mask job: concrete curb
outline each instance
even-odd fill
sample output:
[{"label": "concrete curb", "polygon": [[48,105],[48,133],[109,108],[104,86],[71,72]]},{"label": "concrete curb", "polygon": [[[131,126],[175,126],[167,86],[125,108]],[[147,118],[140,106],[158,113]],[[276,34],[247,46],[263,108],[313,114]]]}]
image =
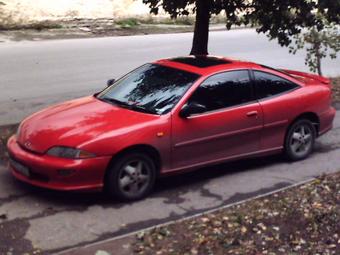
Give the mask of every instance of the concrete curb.
[{"label": "concrete curb", "polygon": [[118,241],[118,240],[133,236],[140,232],[145,232],[153,229],[162,227],[192,219],[193,218],[202,216],[211,213],[224,209],[239,205],[253,200],[258,199],[272,195],[295,187],[304,185],[317,179],[315,178],[311,178],[306,180],[292,184],[282,188],[269,192],[250,198],[242,200],[241,201],[225,205],[209,210],[176,220],[173,220],[160,224],[145,228],[108,239],[96,242],[86,245],[72,248],[61,251],[54,255],[66,255],[77,250],[81,248],[85,249],[89,248],[103,244],[103,245],[112,242]]}]

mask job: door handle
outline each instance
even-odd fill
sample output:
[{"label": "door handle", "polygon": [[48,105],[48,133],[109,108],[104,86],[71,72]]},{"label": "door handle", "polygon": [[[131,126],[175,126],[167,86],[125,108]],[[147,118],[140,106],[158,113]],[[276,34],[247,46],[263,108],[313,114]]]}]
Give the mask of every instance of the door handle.
[{"label": "door handle", "polygon": [[249,117],[257,116],[256,117],[258,116],[258,111],[251,111],[252,112],[248,112],[246,115]]}]

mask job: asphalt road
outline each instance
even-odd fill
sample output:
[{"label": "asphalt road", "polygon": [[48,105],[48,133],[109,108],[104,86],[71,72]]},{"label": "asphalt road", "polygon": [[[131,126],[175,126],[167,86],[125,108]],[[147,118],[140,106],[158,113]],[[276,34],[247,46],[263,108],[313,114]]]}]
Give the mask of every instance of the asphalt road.
[{"label": "asphalt road", "polygon": [[340,169],[340,112],[338,111],[333,130],[322,137],[318,139],[314,154],[306,160],[293,163],[289,163],[277,156],[235,162],[202,169],[192,173],[163,179],[159,181],[153,194],[147,199],[134,203],[124,204],[111,201],[100,193],[66,193],[49,191],[31,187],[18,182],[13,179],[5,166],[0,166],[0,254],[6,254],[10,251],[14,254],[23,254],[38,249],[50,254],[56,251],[101,240],[160,223],[190,215],[255,196],[264,193],[326,173],[334,172]]},{"label": "asphalt road", "polygon": [[[0,43],[0,125],[16,123],[28,115],[48,105],[71,98],[75,98],[95,92],[104,87],[107,79],[114,77],[118,77],[141,64],[161,58],[189,54],[192,37],[191,33],[176,34],[99,38],[46,41],[36,42],[14,42]],[[242,29],[229,31],[217,31],[211,32],[210,41],[210,53],[213,54],[251,60],[275,67],[281,67],[302,70],[307,70],[304,64],[304,56],[302,52],[294,56],[288,53],[287,48],[282,48],[274,41],[269,42],[265,35],[258,35],[253,29]],[[332,76],[340,75],[340,59],[334,60],[325,59],[323,63],[324,74]]]},{"label": "asphalt road", "polygon": [[[279,157],[268,157],[225,164],[203,169],[187,174],[160,180],[153,194],[145,200],[129,204],[122,204],[109,200],[101,194],[71,193],[54,192],[31,187],[18,182],[12,178],[4,164],[0,162],[0,254],[22,254],[38,249],[48,254],[63,249],[93,242],[122,234],[145,227],[190,215],[290,185],[324,173],[334,172],[340,168],[340,118],[338,113],[334,129],[319,140],[314,154],[307,160],[294,163],[288,163]],[[128,37],[84,39],[35,42],[5,43],[0,45],[0,125],[18,122],[25,116],[47,105],[57,102],[95,92],[105,86],[105,82],[108,78],[117,77],[134,67],[152,60],[169,56],[184,55],[188,52],[192,34],[175,34]],[[303,55],[292,56],[287,53],[287,49],[279,47],[275,42],[268,42],[264,36],[259,36],[253,30],[246,29],[227,32],[211,32],[211,53],[215,54],[248,59],[277,67],[305,70]],[[327,75],[340,75],[339,62],[326,60],[323,65]]]}]

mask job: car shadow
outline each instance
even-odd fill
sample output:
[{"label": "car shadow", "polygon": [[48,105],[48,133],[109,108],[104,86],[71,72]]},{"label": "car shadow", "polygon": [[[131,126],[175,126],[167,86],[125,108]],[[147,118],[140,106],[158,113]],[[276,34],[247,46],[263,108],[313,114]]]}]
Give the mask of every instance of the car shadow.
[{"label": "car shadow", "polygon": [[155,188],[152,197],[162,197],[167,199],[166,203],[180,203],[181,201],[180,195],[189,192],[199,191],[202,196],[211,197],[221,200],[223,199],[214,195],[204,188],[204,184],[214,179],[223,177],[224,176],[230,176],[242,172],[253,171],[257,169],[281,163],[288,163],[281,155],[275,155],[263,157],[253,158],[224,163],[202,168],[187,173],[166,177],[159,179],[155,186]]},{"label": "car shadow", "polygon": [[[180,202],[179,196],[189,191],[193,191],[200,190],[202,194],[206,191],[202,190],[203,185],[213,179],[234,174],[243,171],[252,171],[264,167],[283,162],[287,162],[279,155],[271,156],[257,158],[247,159],[201,168],[191,172],[160,178],[156,183],[154,190],[150,196],[152,198],[165,198],[167,203],[175,203]],[[20,189],[24,189],[25,193],[29,196],[51,203],[52,200],[55,207],[66,207],[70,210],[84,211],[88,206],[99,205],[105,208],[119,208],[128,204],[113,200],[102,192],[72,192],[54,191],[36,187],[23,183],[18,183],[15,185],[20,185]],[[208,196],[212,194],[204,194]]]}]

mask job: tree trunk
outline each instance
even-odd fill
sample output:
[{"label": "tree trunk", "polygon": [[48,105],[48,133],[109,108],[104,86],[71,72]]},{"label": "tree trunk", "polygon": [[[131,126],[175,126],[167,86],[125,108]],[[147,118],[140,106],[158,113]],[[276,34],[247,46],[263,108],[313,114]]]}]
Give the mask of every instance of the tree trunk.
[{"label": "tree trunk", "polygon": [[319,41],[315,41],[317,42],[314,42],[314,46],[313,46],[314,48],[316,61],[315,65],[316,63],[316,68],[319,75],[322,75],[321,64],[321,43]]},{"label": "tree trunk", "polygon": [[209,32],[210,10],[210,0],[196,0],[196,20],[195,25],[193,42],[192,49],[190,55],[208,55],[208,46]]},{"label": "tree trunk", "polygon": [[317,70],[319,75],[322,76],[321,61],[320,46],[317,50],[316,57],[317,61],[316,65],[317,63]]}]

